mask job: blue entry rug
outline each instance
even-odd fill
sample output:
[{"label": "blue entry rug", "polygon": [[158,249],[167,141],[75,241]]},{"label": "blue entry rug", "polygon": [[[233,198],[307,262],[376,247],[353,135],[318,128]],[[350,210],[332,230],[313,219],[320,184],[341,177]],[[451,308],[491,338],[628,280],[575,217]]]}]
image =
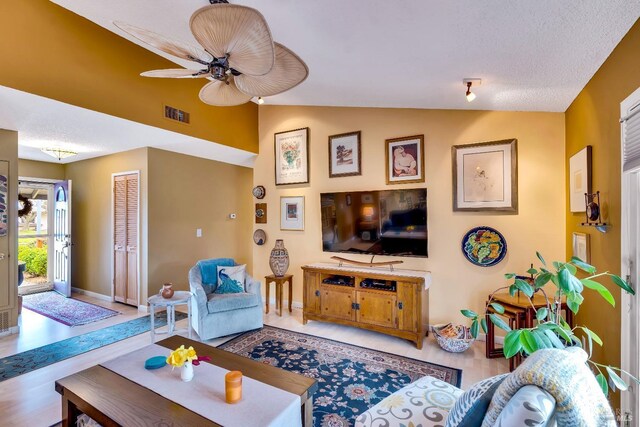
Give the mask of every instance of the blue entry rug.
[{"label": "blue entry rug", "polygon": [[[142,317],[53,343],[0,359],[0,382],[78,355],[148,331],[150,330],[150,315]],[[155,328],[166,325],[166,312],[156,313]],[[176,321],[186,318],[187,314],[176,311]]]},{"label": "blue entry rug", "polygon": [[392,393],[423,376],[429,375],[458,387],[461,381],[462,371],[457,369],[317,337],[268,326],[260,330],[248,332],[219,346],[221,349],[247,357],[257,361],[317,379],[319,388],[314,395],[314,407],[313,414],[315,427],[341,427],[352,426],[356,417]]}]

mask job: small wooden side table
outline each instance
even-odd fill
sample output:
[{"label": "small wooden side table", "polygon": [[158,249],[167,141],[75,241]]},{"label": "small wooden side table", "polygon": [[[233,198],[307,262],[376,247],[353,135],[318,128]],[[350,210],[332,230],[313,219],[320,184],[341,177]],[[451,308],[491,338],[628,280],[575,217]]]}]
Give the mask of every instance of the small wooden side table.
[{"label": "small wooden side table", "polygon": [[269,313],[270,291],[270,285],[272,282],[275,283],[276,293],[275,297],[276,305],[276,310],[280,309],[279,310],[279,315],[282,316],[283,287],[284,283],[288,282],[288,304],[289,312],[292,312],[292,293],[293,275],[289,274],[285,274],[284,276],[280,277],[273,275],[269,275],[265,276],[266,288],[266,313]]}]

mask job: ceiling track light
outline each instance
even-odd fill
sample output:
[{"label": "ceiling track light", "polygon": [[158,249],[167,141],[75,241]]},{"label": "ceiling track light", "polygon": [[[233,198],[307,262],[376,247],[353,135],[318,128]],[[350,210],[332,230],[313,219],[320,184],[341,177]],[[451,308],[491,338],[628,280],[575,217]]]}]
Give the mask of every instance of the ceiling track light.
[{"label": "ceiling track light", "polygon": [[481,79],[471,78],[467,79],[463,79],[463,84],[466,85],[467,90],[466,91],[465,95],[468,102],[472,102],[476,97],[475,93],[471,91],[471,88],[474,83],[478,86],[481,85]]}]

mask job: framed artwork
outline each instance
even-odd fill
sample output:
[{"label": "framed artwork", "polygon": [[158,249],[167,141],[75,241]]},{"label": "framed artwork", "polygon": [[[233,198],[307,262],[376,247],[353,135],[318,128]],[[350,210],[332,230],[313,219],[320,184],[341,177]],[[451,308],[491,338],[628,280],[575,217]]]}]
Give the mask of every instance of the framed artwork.
[{"label": "framed artwork", "polygon": [[329,178],[361,175],[361,131],[353,132],[329,136]]},{"label": "framed artwork", "polygon": [[275,166],[275,181],[276,185],[309,183],[309,128],[298,129],[274,134]]},{"label": "framed artwork", "polygon": [[587,146],[571,157],[569,162],[570,206],[571,212],[585,212],[586,206],[585,197],[585,193],[591,193],[592,184],[591,180],[592,146]]},{"label": "framed artwork", "polygon": [[292,197],[281,197],[281,209],[280,230],[304,230],[304,196],[294,196]]},{"label": "framed artwork", "polygon": [[512,139],[465,145],[452,146],[453,198],[453,211],[498,211],[516,214],[518,210],[517,161],[517,139]]},{"label": "framed artwork", "polygon": [[578,258],[587,263],[590,263],[590,235],[583,233],[574,232],[572,237],[572,252],[573,256]]},{"label": "framed artwork", "polygon": [[386,180],[387,184],[411,183],[425,182],[424,167],[424,135],[416,135],[412,136],[392,139],[386,139],[386,149],[385,153],[386,169]]}]

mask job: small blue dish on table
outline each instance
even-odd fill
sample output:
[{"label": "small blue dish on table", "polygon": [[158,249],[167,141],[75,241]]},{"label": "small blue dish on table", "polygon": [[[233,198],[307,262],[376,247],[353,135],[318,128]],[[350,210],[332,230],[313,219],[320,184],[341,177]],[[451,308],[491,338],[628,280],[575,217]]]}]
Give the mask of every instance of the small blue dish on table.
[{"label": "small blue dish on table", "polygon": [[156,356],[150,358],[145,361],[145,369],[151,370],[156,369],[162,368],[163,367],[167,364],[166,361],[167,358],[164,356]]}]

